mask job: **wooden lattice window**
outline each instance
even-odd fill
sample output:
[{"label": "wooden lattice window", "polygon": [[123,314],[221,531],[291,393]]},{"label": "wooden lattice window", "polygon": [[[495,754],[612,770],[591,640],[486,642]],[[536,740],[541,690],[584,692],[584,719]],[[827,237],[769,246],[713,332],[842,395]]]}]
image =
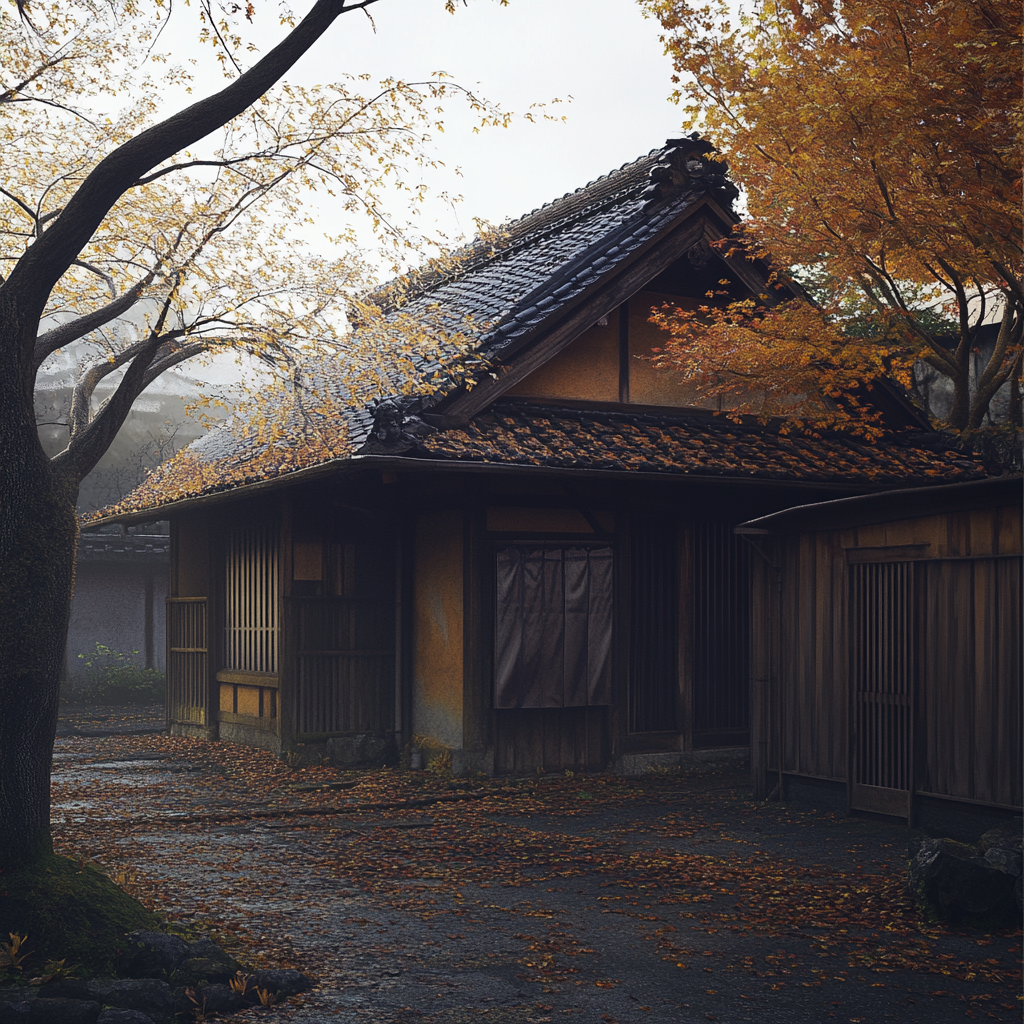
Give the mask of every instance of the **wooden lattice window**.
[{"label": "wooden lattice window", "polygon": [[171,721],[203,725],[207,724],[208,695],[207,598],[168,598],[167,603],[167,635],[168,645],[167,690],[168,717]]},{"label": "wooden lattice window", "polygon": [[225,556],[224,668],[236,671],[277,674],[279,642],[278,603],[279,545],[277,528],[271,524],[246,527],[232,527],[228,533]]}]

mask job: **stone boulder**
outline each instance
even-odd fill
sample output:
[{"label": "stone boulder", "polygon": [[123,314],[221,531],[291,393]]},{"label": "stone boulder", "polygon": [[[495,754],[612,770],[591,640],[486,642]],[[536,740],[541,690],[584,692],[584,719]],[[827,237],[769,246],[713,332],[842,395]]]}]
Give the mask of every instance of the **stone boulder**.
[{"label": "stone boulder", "polygon": [[169,1019],[175,1010],[170,986],[162,980],[152,978],[134,979],[125,979],[99,979],[89,982],[89,994],[102,1005],[113,1008],[138,1011],[157,1019]]},{"label": "stone boulder", "polygon": [[249,990],[261,988],[277,995],[283,999],[310,990],[314,985],[314,980],[293,969],[260,970],[250,977]]},{"label": "stone boulder", "polygon": [[35,993],[31,993],[28,999],[20,993],[5,992],[0,997],[0,1024],[28,1024],[31,1004],[35,997]]},{"label": "stone boulder", "polygon": [[910,888],[919,906],[933,916],[953,921],[974,920],[991,923],[1011,918],[1014,912],[1014,887],[1020,877],[1020,854],[1014,859],[1013,852],[993,842],[984,850],[948,839],[925,839],[910,862],[909,873]]},{"label": "stone boulder", "polygon": [[119,973],[128,978],[167,978],[189,954],[189,944],[178,936],[158,931],[135,931],[126,936],[128,945],[119,967]]},{"label": "stone boulder", "polygon": [[94,1001],[64,998],[55,998],[49,999],[37,998],[29,1003],[28,1024],[95,1024],[101,1011],[100,1003]]},{"label": "stone boulder", "polygon": [[393,747],[393,740],[390,736],[372,733],[363,733],[347,736],[330,738],[327,742],[328,757],[332,764],[345,767],[382,763]]},{"label": "stone boulder", "polygon": [[243,972],[242,965],[210,939],[201,939],[190,945],[186,956],[176,967],[170,979],[175,985],[194,986],[203,983],[227,983],[239,972]]},{"label": "stone boulder", "polygon": [[218,983],[201,986],[197,993],[197,998],[207,1013],[215,1013],[220,1014],[229,1013],[244,1008],[247,1004],[246,1000],[241,993],[234,990],[227,984]]}]

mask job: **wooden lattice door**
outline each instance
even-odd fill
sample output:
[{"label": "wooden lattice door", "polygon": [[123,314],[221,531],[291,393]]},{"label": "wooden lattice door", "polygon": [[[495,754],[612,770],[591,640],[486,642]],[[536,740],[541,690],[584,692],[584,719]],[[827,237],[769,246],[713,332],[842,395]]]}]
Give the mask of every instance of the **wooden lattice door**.
[{"label": "wooden lattice door", "polygon": [[915,565],[911,561],[851,565],[851,747],[852,753],[850,802],[852,808],[910,817],[913,784],[912,779],[914,696],[916,665]]}]

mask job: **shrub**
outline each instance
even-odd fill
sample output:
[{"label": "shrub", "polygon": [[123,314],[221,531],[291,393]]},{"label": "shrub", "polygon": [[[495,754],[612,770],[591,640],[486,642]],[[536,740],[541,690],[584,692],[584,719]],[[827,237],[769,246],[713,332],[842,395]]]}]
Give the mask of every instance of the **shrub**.
[{"label": "shrub", "polygon": [[94,652],[88,655],[79,653],[78,658],[84,662],[86,673],[86,683],[69,691],[66,698],[76,703],[113,704],[131,704],[161,702],[165,700],[166,682],[164,675],[155,669],[141,667],[132,659],[140,652],[134,651],[129,654],[114,650],[97,642]]}]

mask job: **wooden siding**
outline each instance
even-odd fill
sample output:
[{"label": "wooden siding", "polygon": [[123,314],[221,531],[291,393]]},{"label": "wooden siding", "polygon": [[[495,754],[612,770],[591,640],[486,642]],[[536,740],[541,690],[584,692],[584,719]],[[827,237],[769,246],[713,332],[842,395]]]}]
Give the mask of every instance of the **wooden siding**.
[{"label": "wooden siding", "polygon": [[[751,673],[754,698],[752,713],[752,754],[755,785],[762,796],[774,787],[773,774],[779,772],[855,784],[853,735],[869,745],[863,695],[854,694],[851,670],[864,676],[860,655],[882,660],[905,658],[908,721],[878,726],[905,744],[906,772],[887,775],[889,783],[925,795],[1010,807],[1021,806],[1022,747],[1021,542],[1021,509],[1014,507],[956,513],[827,532],[786,535],[755,541]],[[901,636],[867,637],[853,597],[872,573],[882,588],[882,576],[904,579],[906,606]],[[885,764],[877,762],[878,773],[858,780],[884,786]],[[908,647],[901,655],[885,645],[891,643]]]},{"label": "wooden siding", "polygon": [[980,558],[976,560],[930,562],[925,565],[921,630],[922,668],[919,692],[921,736],[917,791],[1018,808],[1022,802],[1021,667],[1021,564],[1018,558]]},{"label": "wooden siding", "polygon": [[692,530],[693,698],[693,746],[746,745],[749,737],[750,550],[726,523],[697,523]]},{"label": "wooden siding", "polygon": [[364,598],[313,598],[292,599],[291,606],[293,618],[292,633],[296,641],[295,718],[296,731],[303,734],[389,732],[394,726],[394,674],[393,609],[382,602]]},{"label": "wooden siding", "polygon": [[495,771],[500,774],[535,771],[539,768],[545,771],[562,771],[566,769],[603,770],[609,757],[607,707],[584,707],[577,708],[505,710],[495,711]]},{"label": "wooden siding", "polygon": [[677,526],[673,521],[637,517],[630,526],[630,564],[629,684],[628,728],[631,733],[665,732],[677,730],[679,637]]}]

